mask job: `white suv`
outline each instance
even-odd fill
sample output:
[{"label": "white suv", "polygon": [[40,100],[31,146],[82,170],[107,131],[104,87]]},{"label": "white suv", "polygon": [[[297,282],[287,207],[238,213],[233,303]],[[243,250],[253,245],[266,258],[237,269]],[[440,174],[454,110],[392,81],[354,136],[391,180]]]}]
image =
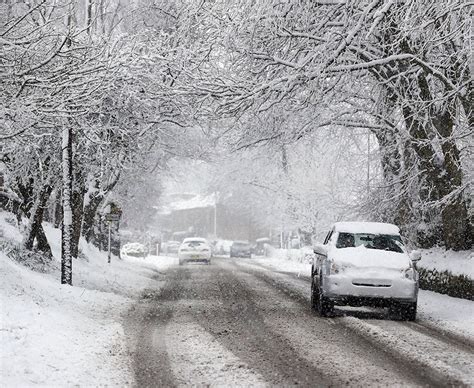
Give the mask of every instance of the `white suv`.
[{"label": "white suv", "polygon": [[338,222],[331,228],[323,244],[318,244],[313,248],[316,256],[312,266],[311,299],[311,305],[323,316],[330,315],[335,304],[340,305],[360,306],[365,305],[390,308],[391,312],[401,315],[402,319],[415,320],[416,316],[418,288],[418,275],[414,263],[420,259],[420,252],[414,251],[409,255],[402,242],[398,227],[391,224],[367,222]]}]

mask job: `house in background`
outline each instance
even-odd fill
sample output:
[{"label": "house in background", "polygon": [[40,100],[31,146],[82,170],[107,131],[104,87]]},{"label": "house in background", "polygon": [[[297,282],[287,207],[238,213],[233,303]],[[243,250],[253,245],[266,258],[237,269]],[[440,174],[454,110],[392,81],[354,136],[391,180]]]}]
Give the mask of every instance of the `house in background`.
[{"label": "house in background", "polygon": [[235,209],[232,209],[223,204],[217,203],[216,196],[212,194],[206,196],[186,193],[169,195],[166,201],[168,204],[160,209],[158,216],[158,222],[163,234],[163,241],[176,239],[181,240],[186,237],[191,236],[201,236],[213,239],[244,240],[254,241],[257,238],[264,236],[264,232],[257,226],[250,214],[245,214]]}]

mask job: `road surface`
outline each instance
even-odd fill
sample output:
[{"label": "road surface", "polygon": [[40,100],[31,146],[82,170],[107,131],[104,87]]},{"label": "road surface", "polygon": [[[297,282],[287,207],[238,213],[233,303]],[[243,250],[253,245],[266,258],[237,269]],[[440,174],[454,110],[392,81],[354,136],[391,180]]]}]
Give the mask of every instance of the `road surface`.
[{"label": "road surface", "polygon": [[145,290],[126,318],[126,332],[137,386],[221,385],[258,386],[384,386],[388,385],[421,386],[474,386],[473,366],[474,362],[473,343],[468,339],[442,332],[427,323],[392,321],[381,311],[337,309],[333,318],[321,318],[309,308],[309,278],[274,271],[254,264],[248,259],[215,258],[211,266],[196,264],[172,267],[157,278],[156,284]]}]

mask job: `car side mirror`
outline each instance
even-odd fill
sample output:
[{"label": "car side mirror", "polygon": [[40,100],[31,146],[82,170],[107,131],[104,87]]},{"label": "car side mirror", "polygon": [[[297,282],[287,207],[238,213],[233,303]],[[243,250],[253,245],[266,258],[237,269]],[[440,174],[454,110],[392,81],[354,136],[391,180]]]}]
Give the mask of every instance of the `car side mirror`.
[{"label": "car side mirror", "polygon": [[415,262],[419,262],[417,261],[421,260],[421,252],[417,250],[413,250],[409,255],[412,261]]},{"label": "car side mirror", "polygon": [[318,255],[325,256],[327,256],[327,248],[325,245],[321,244],[318,243],[313,246],[313,252]]}]

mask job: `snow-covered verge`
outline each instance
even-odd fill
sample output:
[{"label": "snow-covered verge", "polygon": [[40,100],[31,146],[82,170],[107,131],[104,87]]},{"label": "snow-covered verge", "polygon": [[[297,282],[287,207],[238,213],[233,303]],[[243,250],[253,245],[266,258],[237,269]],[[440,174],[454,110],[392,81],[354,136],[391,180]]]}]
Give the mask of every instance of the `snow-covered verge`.
[{"label": "snow-covered verge", "polygon": [[[474,301],[455,298],[430,291],[420,290],[418,298],[418,309],[417,320],[452,334],[458,334],[465,337],[474,338]],[[283,258],[274,257],[268,258],[259,257],[245,263],[249,265],[256,264],[278,272],[291,273],[299,277],[310,277],[311,269],[311,263],[289,260],[283,256]],[[309,278],[308,284],[303,291],[309,295]]]},{"label": "snow-covered verge", "polygon": [[455,275],[465,275],[473,279],[474,277],[474,250],[456,252],[451,250],[447,251],[442,248],[432,248],[428,249],[420,250],[421,256],[420,266],[427,269],[434,269],[438,271],[448,271]]},{"label": "snow-covered verge", "polygon": [[[1,386],[67,386],[71,385],[92,386],[122,386],[135,383],[126,347],[122,318],[134,301],[137,294],[159,275],[159,270],[173,264],[176,259],[163,257],[149,257],[145,260],[130,258],[123,260],[115,259],[108,265],[106,254],[80,241],[84,259],[78,259],[73,262],[73,287],[60,285],[59,267],[60,241],[58,231],[45,224],[45,230],[52,247],[55,262],[48,273],[34,272],[8,257],[0,250],[0,291],[1,311],[0,334]],[[16,243],[21,241],[21,232],[4,220],[11,217],[5,213],[0,213],[0,228],[3,232],[1,239]]]}]

